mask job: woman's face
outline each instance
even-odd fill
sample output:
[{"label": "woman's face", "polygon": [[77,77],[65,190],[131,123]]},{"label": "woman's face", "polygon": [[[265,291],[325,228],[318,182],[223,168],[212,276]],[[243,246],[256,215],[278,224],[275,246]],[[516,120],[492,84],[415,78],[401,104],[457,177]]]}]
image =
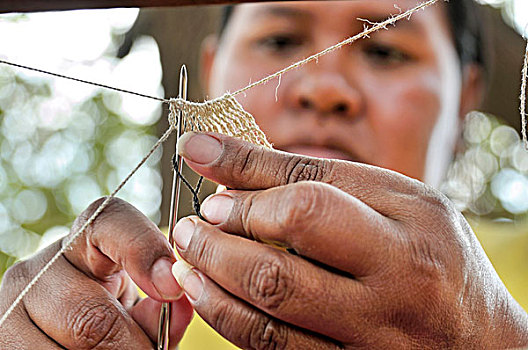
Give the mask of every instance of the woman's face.
[{"label": "woman's face", "polygon": [[[458,135],[460,114],[469,106],[461,106],[461,98],[467,95],[443,4],[438,4],[381,31],[325,56],[314,62],[284,74],[281,78],[250,90],[237,97],[248,112],[252,113],[259,125],[277,149],[313,156],[343,159],[362,162],[394,170],[435,185],[441,180],[450,161]],[[218,96],[227,91],[234,91],[361,31],[366,23],[358,18],[379,22],[400,11],[417,5],[415,0],[392,0],[356,0],[352,1],[296,2],[283,2],[241,5],[236,8],[220,42],[210,46],[205,56],[205,73],[209,95]]]}]

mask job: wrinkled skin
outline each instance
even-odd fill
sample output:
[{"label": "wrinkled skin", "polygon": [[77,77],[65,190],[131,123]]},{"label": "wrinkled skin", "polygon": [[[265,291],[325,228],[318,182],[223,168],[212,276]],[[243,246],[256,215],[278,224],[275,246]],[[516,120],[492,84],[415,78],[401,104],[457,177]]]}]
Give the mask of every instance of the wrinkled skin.
[{"label": "wrinkled skin", "polygon": [[[192,315],[191,306],[222,335],[242,348],[258,349],[411,348],[505,348],[528,344],[527,316],[505,289],[464,219],[442,195],[414,178],[436,186],[447,168],[457,136],[460,116],[477,105],[480,94],[478,67],[459,65],[441,5],[416,14],[406,25],[389,29],[283,76],[279,88],[271,82],[239,97],[278,149],[306,155],[302,156],[266,150],[222,136],[183,139],[179,147],[188,164],[199,173],[232,189],[207,199],[202,208],[207,223],[194,217],[183,219],[173,233],[182,257],[197,268],[191,272],[181,267],[175,270],[188,298],[179,298],[181,290],[168,271],[175,256],[157,228],[129,204],[115,199],[83,236],[40,280],[0,330],[0,347],[10,349],[150,349],[156,336],[160,301],[171,300],[174,310],[171,333],[172,346],[176,345]],[[205,46],[204,83],[212,97],[241,87],[296,60],[328,46],[363,28],[357,17],[379,20],[394,12],[394,0],[357,0],[349,2],[287,3],[245,6],[237,8],[222,40],[210,40]],[[4,312],[24,286],[62,245],[58,242],[36,256],[12,267],[5,275],[0,292],[0,312]],[[92,204],[71,229],[74,233],[101,201]],[[150,296],[139,302],[134,283]],[[263,242],[295,249],[296,256]],[[412,7],[416,1],[398,0],[400,8]]]},{"label": "wrinkled skin", "polygon": [[[175,228],[174,235],[180,255],[195,268],[193,272],[177,270],[177,276],[197,312],[221,334],[240,347],[252,349],[350,349],[354,348],[481,349],[510,348],[528,344],[528,317],[509,294],[495,272],[466,221],[443,195],[420,182],[384,169],[350,162],[312,158],[272,151],[217,134],[207,136],[192,134],[183,138],[180,150],[195,171],[234,190],[225,191],[208,198],[201,209],[208,223],[194,217],[183,219]],[[295,250],[295,255],[259,242],[272,242]]]},{"label": "wrinkled skin", "polygon": [[[143,349],[154,348],[153,343],[157,338],[158,321],[161,301],[170,301],[174,311],[170,331],[173,349],[177,345],[191,319],[193,311],[187,300],[181,297],[181,289],[170,275],[170,267],[175,257],[164,236],[152,222],[128,203],[115,199],[67,252],[56,261],[7,319],[0,330],[0,349]],[[15,264],[4,275],[0,291],[0,313],[4,313],[20,292],[61,247],[60,240],[28,260]],[[76,221],[72,228],[72,232],[78,231],[103,200],[99,200],[93,203]],[[139,300],[136,284],[149,296],[145,299]]]},{"label": "wrinkled skin", "polygon": [[[315,62],[289,72],[266,84],[256,87],[236,97],[251,114],[277,149],[318,157],[351,160],[391,169],[435,186],[439,185],[451,160],[460,129],[460,120],[468,111],[477,107],[482,88],[478,65],[470,64],[461,67],[454,45],[443,1],[406,20],[320,58]],[[394,6],[404,9],[415,7],[417,0],[355,0],[324,2],[286,2],[242,5],[236,8],[220,40],[209,39],[204,46],[204,83],[211,97],[220,96],[226,91],[235,91],[311,54],[322,50],[362,30],[365,23],[356,18],[380,21],[399,11]]]}]

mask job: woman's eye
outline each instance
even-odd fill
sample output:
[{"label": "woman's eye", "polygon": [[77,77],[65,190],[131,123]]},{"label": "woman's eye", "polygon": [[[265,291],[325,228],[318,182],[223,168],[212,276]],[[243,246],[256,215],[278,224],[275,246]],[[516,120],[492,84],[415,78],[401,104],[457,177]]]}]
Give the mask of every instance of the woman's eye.
[{"label": "woman's eye", "polygon": [[411,58],[408,54],[396,48],[390,46],[382,45],[370,45],[365,48],[365,55],[372,60],[377,64],[388,65],[408,62]]},{"label": "woman's eye", "polygon": [[302,40],[299,38],[292,35],[284,35],[271,35],[261,39],[258,41],[258,45],[263,48],[270,51],[278,53],[286,53],[291,50],[296,48],[302,44]]}]

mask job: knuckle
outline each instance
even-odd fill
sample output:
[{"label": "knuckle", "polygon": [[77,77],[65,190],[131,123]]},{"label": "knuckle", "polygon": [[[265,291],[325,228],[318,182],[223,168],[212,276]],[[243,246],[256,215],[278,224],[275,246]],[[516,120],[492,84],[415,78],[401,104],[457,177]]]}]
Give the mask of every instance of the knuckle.
[{"label": "knuckle", "polygon": [[167,247],[163,244],[165,241],[160,242],[153,239],[152,230],[149,226],[142,227],[136,226],[133,233],[122,237],[122,243],[126,248],[126,255],[121,259],[115,261],[127,267],[131,267],[132,262],[135,266],[147,267],[152,266],[159,257],[167,256]]},{"label": "knuckle", "polygon": [[[224,334],[229,334],[234,331],[238,320],[236,318],[237,314],[234,309],[234,304],[225,300],[221,300],[213,304],[211,315],[208,320],[213,328],[218,331]],[[246,322],[240,322],[240,324],[246,324]],[[243,334],[242,332],[239,333]]]},{"label": "knuckle", "polygon": [[[90,204],[77,218],[72,226],[71,233],[75,232],[81,229],[81,228],[90,218],[107,199],[109,197],[101,197]],[[112,216],[112,213],[119,211],[123,206],[127,204],[124,200],[114,197],[109,200],[105,208],[99,215],[96,220],[100,222],[106,217]],[[90,226],[86,229],[89,231],[95,222],[92,222]]]},{"label": "knuckle", "polygon": [[243,179],[253,176],[257,171],[257,167],[262,167],[262,152],[260,149],[256,148],[249,144],[245,143],[237,144],[237,149],[227,154],[233,154],[233,159],[228,160],[231,164],[235,164],[232,170],[234,176]]},{"label": "knuckle", "polygon": [[26,282],[30,274],[30,273],[27,261],[19,261],[13,265],[8,269],[6,271],[3,276],[2,280],[2,284],[8,285],[12,287],[12,286],[16,285]]},{"label": "knuckle", "polygon": [[282,206],[277,222],[283,233],[302,231],[306,226],[311,224],[314,219],[320,218],[322,214],[321,210],[325,208],[324,203],[325,196],[321,194],[321,187],[314,183],[306,182],[298,183],[288,187],[284,195],[285,200],[281,201]]},{"label": "knuckle", "polygon": [[200,270],[206,273],[214,269],[215,265],[216,250],[212,240],[207,239],[206,235],[201,233],[205,226],[201,223],[197,223],[196,226],[195,232],[186,253],[191,255],[187,257],[190,259],[190,263],[200,268]]},{"label": "knuckle", "polygon": [[414,272],[416,279],[421,281],[423,287],[432,287],[429,289],[435,290],[445,274],[445,267],[440,260],[428,245],[424,245],[414,257],[410,259],[410,264],[409,264]]},{"label": "knuckle", "polygon": [[250,332],[250,342],[251,348],[259,350],[277,350],[286,348],[288,333],[285,327],[281,326],[278,322],[271,319],[265,319],[265,320],[255,323]]},{"label": "knuckle", "polygon": [[422,212],[426,212],[432,214],[432,218],[435,220],[448,218],[449,220],[457,212],[451,202],[444,194],[424,184],[418,196],[422,207]]},{"label": "knuckle", "polygon": [[255,236],[252,226],[253,218],[253,213],[255,208],[254,204],[257,195],[253,193],[250,193],[249,196],[244,199],[240,211],[240,218],[243,231],[247,234],[250,238],[258,240],[258,237]]},{"label": "knuckle", "polygon": [[72,341],[76,348],[83,349],[90,349],[98,347],[104,347],[118,341],[117,336],[122,325],[120,324],[121,316],[120,311],[113,305],[92,299],[84,301],[74,308],[69,316],[71,327],[70,329]]},{"label": "knuckle", "polygon": [[329,168],[331,163],[327,160],[323,159],[307,158],[297,156],[291,158],[287,163],[284,170],[286,174],[285,178],[287,184],[303,181],[315,181],[319,182],[324,180],[329,172]]},{"label": "knuckle", "polygon": [[259,350],[278,349],[285,349],[287,341],[287,329],[276,322],[255,312],[245,313],[237,312],[235,304],[226,300],[216,302],[212,310],[212,314],[208,320],[213,328],[225,335],[231,335],[232,340],[235,340],[237,344],[241,344],[243,348]]},{"label": "knuckle", "polygon": [[[116,213],[123,211],[126,206],[130,206],[130,204],[123,200],[115,197],[111,197],[108,201],[103,211],[99,215],[97,221],[101,221],[111,217]],[[87,211],[89,214],[88,218],[96,212],[101,204],[108,198],[106,197],[102,197],[90,205]]]},{"label": "knuckle", "polygon": [[414,308],[422,306],[432,308],[441,298],[445,286],[449,279],[445,263],[431,247],[427,244],[422,244],[417,247],[414,245],[411,256],[406,260],[407,269],[412,272],[412,280],[405,278],[400,281],[402,290],[412,289],[405,293],[405,297],[412,305],[408,306]]},{"label": "knuckle", "polygon": [[292,269],[288,264],[286,259],[279,254],[274,253],[268,255],[265,259],[257,261],[250,270],[247,284],[248,295],[253,304],[259,305],[269,311],[276,312],[280,310],[288,301],[293,292],[292,273]]},{"label": "knuckle", "polygon": [[[0,293],[0,312],[5,312],[16,296],[25,286],[29,280],[34,275],[27,261],[19,261],[6,270],[3,276],[1,276]],[[22,303],[20,302],[19,307],[20,308]]]},{"label": "knuckle", "polygon": [[452,211],[452,207],[451,203],[446,196],[436,191],[430,191],[428,194],[423,197],[423,201],[427,203],[430,207],[438,209],[436,210],[443,213],[448,213]]}]

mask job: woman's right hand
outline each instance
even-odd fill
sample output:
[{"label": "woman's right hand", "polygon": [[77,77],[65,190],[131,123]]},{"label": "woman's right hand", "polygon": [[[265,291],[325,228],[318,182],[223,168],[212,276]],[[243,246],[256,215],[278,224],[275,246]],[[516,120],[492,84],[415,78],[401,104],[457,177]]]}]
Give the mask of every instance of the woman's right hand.
[{"label": "woman's right hand", "polygon": [[[191,307],[171,273],[171,266],[175,260],[175,255],[164,236],[152,222],[131,205],[119,199],[112,199],[109,205],[74,243],[69,251],[60,257],[33,287],[5,321],[0,330],[0,349],[151,349],[156,339],[161,301],[172,301],[172,315],[170,335],[171,347],[176,347],[192,317],[193,312]],[[56,242],[30,259],[17,263],[5,273],[0,290],[0,312],[2,316],[23,289],[61,247],[63,240]],[[79,217],[72,227],[71,235],[80,228],[103,201],[98,199]],[[136,284],[149,296],[141,300],[138,295]]]}]

